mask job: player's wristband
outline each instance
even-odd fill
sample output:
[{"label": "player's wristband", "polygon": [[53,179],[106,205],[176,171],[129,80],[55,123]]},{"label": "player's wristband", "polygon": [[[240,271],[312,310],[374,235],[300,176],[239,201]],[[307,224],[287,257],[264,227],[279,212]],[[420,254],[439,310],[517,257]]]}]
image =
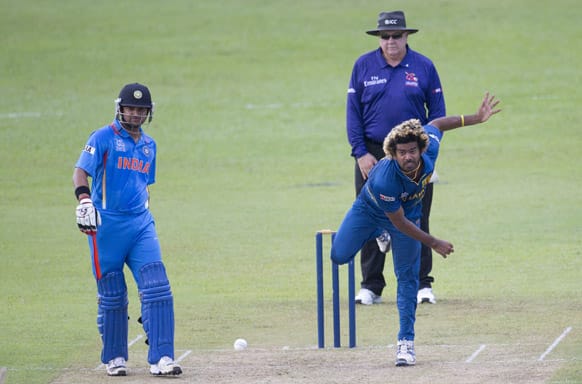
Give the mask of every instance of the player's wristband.
[{"label": "player's wristband", "polygon": [[79,196],[83,194],[88,194],[90,197],[91,193],[89,187],[85,186],[80,186],[75,189],[75,195],[77,199],[78,200],[79,200]]}]

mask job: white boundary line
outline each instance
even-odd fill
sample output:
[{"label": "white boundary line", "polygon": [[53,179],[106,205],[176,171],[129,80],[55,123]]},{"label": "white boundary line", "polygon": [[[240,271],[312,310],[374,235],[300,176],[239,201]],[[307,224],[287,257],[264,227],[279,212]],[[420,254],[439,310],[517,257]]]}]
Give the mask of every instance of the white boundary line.
[{"label": "white boundary line", "polygon": [[[135,339],[131,340],[128,344],[128,348],[129,348],[139,340],[144,337],[140,333]],[[96,367],[95,370],[99,370],[103,368],[106,365],[102,363]]]},{"label": "white boundary line", "polygon": [[486,345],[484,344],[482,344],[465,362],[467,363],[471,363],[478,355],[480,353],[486,348]]},{"label": "white boundary line", "polygon": [[0,114],[0,119],[9,119],[28,118],[40,118],[42,113],[38,112],[11,112],[9,113],[4,113]]},{"label": "white boundary line", "polygon": [[286,103],[282,103],[277,103],[257,104],[247,103],[243,108],[250,110],[275,109],[290,108],[300,109],[320,107],[329,107],[335,104],[329,103],[318,103],[304,102]]},{"label": "white boundary line", "polygon": [[559,344],[572,329],[571,325],[570,327],[566,328],[562,334],[553,342],[539,358],[538,361],[543,361],[546,356]]}]

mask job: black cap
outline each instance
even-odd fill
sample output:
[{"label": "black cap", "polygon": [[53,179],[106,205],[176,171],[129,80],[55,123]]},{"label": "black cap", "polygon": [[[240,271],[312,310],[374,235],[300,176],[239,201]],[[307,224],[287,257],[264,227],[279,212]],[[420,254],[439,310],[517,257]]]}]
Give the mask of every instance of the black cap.
[{"label": "black cap", "polygon": [[410,34],[418,32],[418,29],[407,28],[405,18],[404,12],[400,11],[393,11],[391,12],[381,12],[378,17],[378,24],[377,29],[373,30],[366,31],[367,34],[377,36],[383,31],[402,31],[409,32]]}]

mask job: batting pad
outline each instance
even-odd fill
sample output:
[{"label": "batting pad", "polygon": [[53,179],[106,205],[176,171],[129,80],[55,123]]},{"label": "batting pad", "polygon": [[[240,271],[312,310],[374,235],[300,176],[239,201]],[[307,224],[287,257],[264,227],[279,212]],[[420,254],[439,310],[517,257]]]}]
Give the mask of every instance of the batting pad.
[{"label": "batting pad", "polygon": [[166,273],[165,268],[162,262],[156,262],[145,265],[140,271],[139,291],[142,304],[142,321],[144,330],[148,338],[149,345],[148,362],[151,364],[157,364],[161,357],[168,356],[174,359],[174,322],[173,299],[169,282]]},{"label": "batting pad", "polygon": [[102,339],[103,347],[101,357],[102,363],[107,363],[114,358],[121,357],[128,359],[128,302],[127,289],[123,273],[115,271],[107,274],[97,281],[98,295],[98,310],[97,325]]}]

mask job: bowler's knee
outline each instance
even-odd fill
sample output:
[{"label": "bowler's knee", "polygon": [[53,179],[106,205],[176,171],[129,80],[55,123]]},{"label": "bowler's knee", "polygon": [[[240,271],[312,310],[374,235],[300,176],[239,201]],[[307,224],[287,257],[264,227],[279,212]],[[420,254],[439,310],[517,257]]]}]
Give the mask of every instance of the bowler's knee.
[{"label": "bowler's knee", "polygon": [[331,259],[334,263],[342,265],[348,263],[354,256],[349,253],[344,251],[343,252],[341,248],[334,246],[332,246],[330,254],[331,254]]}]

